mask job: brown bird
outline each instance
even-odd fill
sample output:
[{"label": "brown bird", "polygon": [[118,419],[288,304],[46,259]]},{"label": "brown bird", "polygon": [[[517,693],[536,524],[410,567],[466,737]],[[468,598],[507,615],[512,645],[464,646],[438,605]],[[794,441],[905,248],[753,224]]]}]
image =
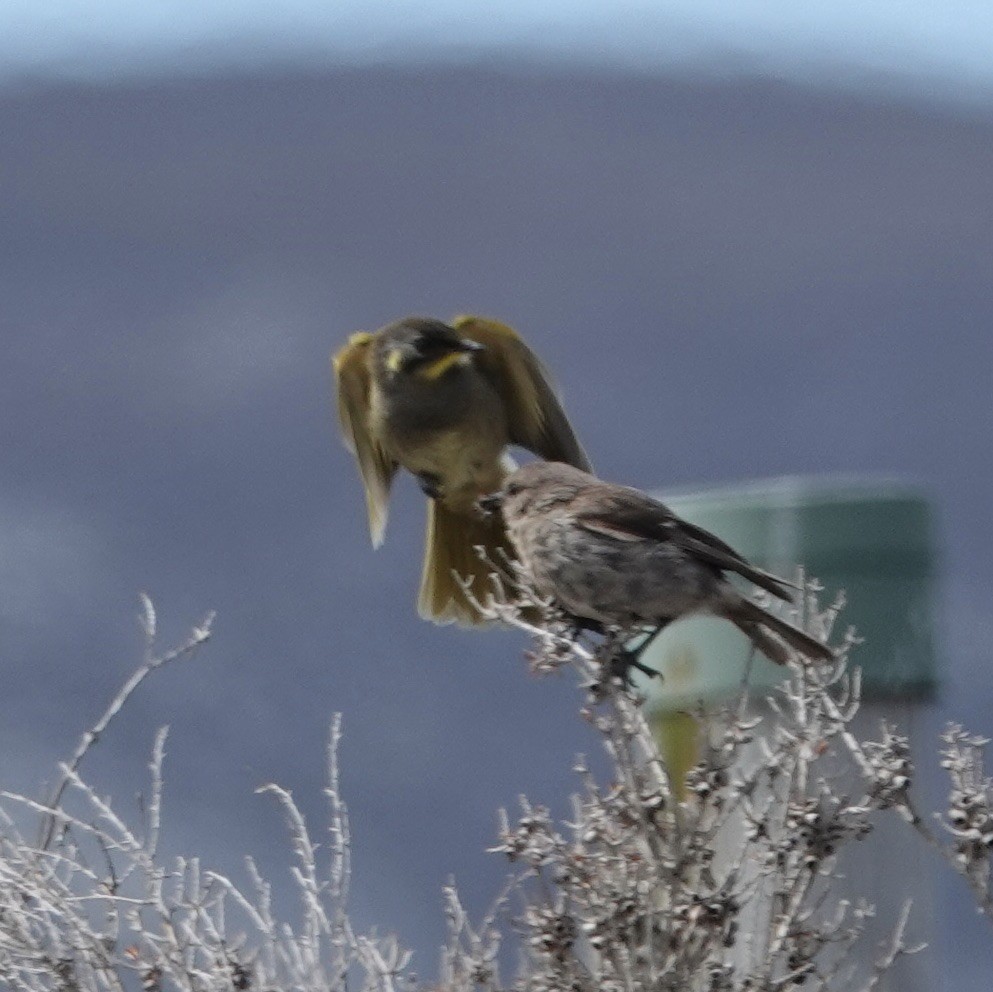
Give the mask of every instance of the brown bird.
[{"label": "brown bird", "polygon": [[507,477],[502,490],[480,501],[485,510],[501,509],[511,542],[538,595],[551,599],[587,627],[659,627],[692,614],[710,614],[730,620],[772,661],[783,664],[791,657],[786,645],[811,660],[830,660],[835,656],[829,647],[746,598],[725,576],[734,573],[785,601],[793,601],[785,581],[754,566],[716,536],[677,517],[669,508],[638,490],[611,484],[570,466],[552,462],[535,462],[521,467]]},{"label": "brown bird", "polygon": [[476,499],[498,488],[514,465],[506,449],[516,444],[541,456],[588,469],[589,464],[540,361],[514,330],[499,322],[475,316],[459,316],[449,324],[431,318],[407,317],[372,333],[355,333],[333,359],[339,413],[345,441],[356,457],[365,491],[373,546],[383,543],[391,482],[400,466],[412,473],[429,499],[426,544],[419,597],[419,613],[438,622],[480,623],[483,619],[454,576],[471,581],[476,595],[486,595],[491,567],[482,562],[474,548],[481,545],[493,562],[512,553],[501,519],[480,513]]}]

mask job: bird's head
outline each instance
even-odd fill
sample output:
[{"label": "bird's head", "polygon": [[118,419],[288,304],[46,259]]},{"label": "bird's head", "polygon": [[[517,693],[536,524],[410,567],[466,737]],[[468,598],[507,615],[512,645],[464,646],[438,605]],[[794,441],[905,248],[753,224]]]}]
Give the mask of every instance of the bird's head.
[{"label": "bird's head", "polygon": [[524,517],[556,505],[570,502],[578,493],[596,481],[593,477],[569,465],[555,462],[533,461],[517,469],[507,477],[501,490],[481,497],[476,503],[485,514],[501,513],[507,522]]},{"label": "bird's head", "polygon": [[435,319],[411,317],[387,326],[378,335],[378,352],[383,371],[390,376],[415,375],[428,380],[438,379],[453,366],[470,363],[472,353],[483,350],[483,345],[467,337],[463,337],[451,326]]}]

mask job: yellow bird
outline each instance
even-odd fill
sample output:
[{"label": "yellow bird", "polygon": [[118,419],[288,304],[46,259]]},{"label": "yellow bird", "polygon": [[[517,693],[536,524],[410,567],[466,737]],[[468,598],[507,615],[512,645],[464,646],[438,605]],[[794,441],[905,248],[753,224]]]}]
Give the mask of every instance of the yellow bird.
[{"label": "yellow bird", "polygon": [[440,623],[478,624],[484,622],[454,576],[470,581],[475,596],[484,597],[490,590],[487,576],[492,570],[473,549],[481,545],[493,562],[513,553],[499,515],[483,516],[475,505],[480,496],[499,489],[506,474],[514,467],[506,448],[518,445],[544,458],[588,470],[590,466],[540,361],[514,330],[500,322],[476,316],[458,316],[448,324],[431,318],[407,317],[372,333],[356,332],[333,358],[338,410],[345,442],[356,458],[365,490],[372,544],[377,548],[384,540],[391,481],[400,466],[411,472],[429,499],[425,555],[419,597],[419,613]]}]

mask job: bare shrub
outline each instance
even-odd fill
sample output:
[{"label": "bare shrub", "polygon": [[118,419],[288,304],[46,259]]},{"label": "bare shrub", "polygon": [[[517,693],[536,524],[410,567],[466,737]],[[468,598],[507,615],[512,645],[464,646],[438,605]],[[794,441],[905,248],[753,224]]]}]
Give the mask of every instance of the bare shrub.
[{"label": "bare shrub", "polygon": [[[582,689],[581,716],[594,727],[610,760],[609,782],[598,781],[582,758],[576,764],[580,785],[568,823],[556,823],[543,806],[523,798],[515,816],[501,811],[495,852],[510,861],[510,878],[485,919],[472,924],[453,885],[443,893],[449,934],[436,987],[448,990],[731,992],[786,989],[877,988],[897,960],[918,950],[904,940],[910,904],[889,925],[890,936],[865,974],[851,964],[873,909],[839,895],[839,864],[847,847],[868,837],[881,816],[897,816],[964,877],[987,919],[992,919],[990,856],[993,849],[993,792],[983,769],[984,742],[950,726],[943,739],[942,762],[952,780],[948,805],[934,831],[915,809],[908,740],[884,724],[878,741],[860,741],[849,727],[859,705],[859,672],[847,666],[853,635],[835,637],[839,660],[832,666],[791,665],[788,677],[763,703],[747,692],[706,720],[700,763],[689,772],[684,799],[671,783],[635,692],[617,674],[616,658],[633,633],[619,630],[601,644],[577,636],[552,607],[513,587],[505,567],[494,594],[480,603],[492,616],[529,632],[536,640],[529,661],[535,672],[574,671]],[[209,621],[172,653],[155,651],[155,612],[146,599],[142,618],[148,645],[146,659],[61,770],[60,784],[46,803],[2,791],[0,813],[0,982],[11,989],[74,992],[157,990],[394,990],[415,984],[407,972],[410,956],[394,938],[357,934],[348,918],[350,837],[347,810],[338,788],[339,718],[333,719],[326,759],[329,843],[319,851],[290,793],[272,784],[260,790],[275,797],[286,814],[294,858],[289,869],[303,909],[296,927],[273,916],[269,885],[248,859],[249,892],[190,857],[166,862],[159,856],[165,730],[156,736],[152,754],[150,799],[136,828],[96,794],[78,772],[85,755],[142,680],[162,665],[190,655],[210,636]],[[831,637],[841,603],[819,607],[816,587],[805,585],[801,621],[814,636]],[[38,838],[29,839],[20,823],[36,818]]]}]

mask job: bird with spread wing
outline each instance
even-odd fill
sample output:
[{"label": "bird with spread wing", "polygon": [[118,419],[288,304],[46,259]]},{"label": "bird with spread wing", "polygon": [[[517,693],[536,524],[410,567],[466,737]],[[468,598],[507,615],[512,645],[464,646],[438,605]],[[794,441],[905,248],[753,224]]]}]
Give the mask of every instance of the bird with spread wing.
[{"label": "bird with spread wing", "polygon": [[[377,548],[384,539],[391,483],[400,467],[412,472],[429,501],[426,544],[419,598],[419,613],[436,621],[475,625],[484,620],[458,580],[468,582],[476,597],[486,597],[491,563],[514,554],[500,515],[485,517],[475,503],[480,496],[500,488],[506,474],[515,467],[506,450],[517,445],[541,457],[588,470],[590,466],[541,362],[518,334],[506,324],[476,316],[458,316],[448,323],[425,317],[406,317],[372,333],[356,332],[333,358],[338,408],[345,442],[355,455],[365,492],[372,542]],[[481,559],[477,547],[483,548],[487,560]]]}]

